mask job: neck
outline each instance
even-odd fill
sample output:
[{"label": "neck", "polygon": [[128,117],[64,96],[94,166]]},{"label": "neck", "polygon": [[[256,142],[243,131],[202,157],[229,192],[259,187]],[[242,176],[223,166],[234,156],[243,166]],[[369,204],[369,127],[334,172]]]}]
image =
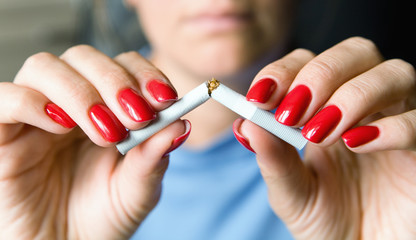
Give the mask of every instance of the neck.
[{"label": "neck", "polygon": [[[168,59],[158,57],[154,55],[152,58],[153,62],[169,79],[178,92],[179,98],[188,92],[197,86],[213,77],[215,77],[220,81],[241,94],[245,95],[250,85],[252,80],[258,72],[267,64],[276,59],[277,53],[273,50],[269,55],[256,62],[256,63],[235,75],[219,78],[217,76],[199,76],[184,69]],[[230,110],[213,100],[210,100],[205,103],[183,117],[183,119],[189,119],[192,125],[192,130],[191,134],[186,142],[187,147],[195,149],[203,148],[212,144],[219,136],[230,128],[232,124],[239,116]]]}]

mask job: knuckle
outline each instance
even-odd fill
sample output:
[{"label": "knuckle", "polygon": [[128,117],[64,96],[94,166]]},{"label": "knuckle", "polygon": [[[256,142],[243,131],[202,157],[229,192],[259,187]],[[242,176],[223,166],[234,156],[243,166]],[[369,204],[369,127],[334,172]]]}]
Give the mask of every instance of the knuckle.
[{"label": "knuckle", "polygon": [[84,85],[80,85],[75,88],[70,88],[72,89],[68,90],[66,94],[73,104],[74,103],[79,104],[83,106],[84,104],[85,103],[90,102],[98,98],[96,90],[91,88],[90,86]]},{"label": "knuckle", "polygon": [[26,60],[24,64],[24,68],[37,68],[41,66],[45,65],[51,62],[51,61],[55,61],[57,57],[54,55],[50,53],[46,52],[39,52],[41,53],[37,53],[31,56]]},{"label": "knuckle", "polygon": [[340,71],[339,67],[343,65],[336,58],[329,56],[321,57],[321,58],[317,58],[311,61],[310,64],[312,68],[311,72],[310,72],[313,76],[318,78],[321,79],[336,79],[340,72]]},{"label": "knuckle", "polygon": [[10,117],[14,119],[14,115],[15,113],[19,113],[27,110],[32,105],[37,103],[33,97],[33,95],[31,91],[26,89],[21,89],[21,90],[17,92],[15,97],[12,102],[11,100],[10,103],[10,107],[11,111],[10,111],[12,115]]},{"label": "knuckle", "polygon": [[369,81],[350,81],[346,84],[347,88],[346,86],[345,102],[350,102],[352,101],[356,104],[351,104],[355,107],[357,104],[364,105],[372,105],[374,101],[375,96],[379,95],[378,94],[378,90],[374,88],[376,86],[372,85]]},{"label": "knuckle", "polygon": [[273,63],[272,63],[265,68],[263,72],[266,72],[277,77],[277,79],[281,80],[282,81],[289,80],[295,77],[297,73],[285,62],[283,61],[277,61]]},{"label": "knuckle", "polygon": [[346,43],[356,46],[357,46],[368,49],[378,51],[377,48],[376,44],[371,40],[369,39],[357,36],[353,37],[352,37],[346,40]]},{"label": "knuckle", "polygon": [[128,52],[124,52],[120,54],[115,57],[116,59],[125,58],[140,57],[142,56],[137,52],[135,51],[126,51]]},{"label": "knuckle", "polygon": [[293,72],[292,68],[289,66],[287,62],[283,61],[277,61],[272,63],[271,63],[264,68],[263,71],[270,71],[271,73],[279,75],[280,77],[285,76],[289,76],[293,75],[290,73]]},{"label": "knuckle", "polygon": [[168,79],[160,70],[151,68],[148,68],[144,69],[139,69],[132,72],[131,74],[136,81],[140,81],[148,79],[150,80],[153,79]]},{"label": "knuckle", "polygon": [[402,137],[401,143],[403,144],[402,148],[405,148],[416,144],[415,142],[416,140],[414,136],[416,136],[416,128],[414,120],[416,119],[416,111],[411,111],[413,112],[408,112],[407,114],[401,115],[396,125],[398,132]]},{"label": "knuckle", "polygon": [[88,52],[93,50],[95,49],[91,46],[84,44],[80,44],[82,45],[77,45],[69,48],[60,56],[65,59],[66,58],[70,58],[73,56],[77,56],[83,53]]},{"label": "knuckle", "polygon": [[271,63],[264,68],[262,70],[260,74],[270,74],[276,76],[279,81],[292,81],[298,73],[300,69],[299,68],[300,62],[304,63],[309,61],[315,57],[315,54],[309,50],[300,48],[294,50],[283,58]]},{"label": "knuckle", "polygon": [[413,83],[414,82],[416,81],[416,73],[415,69],[413,65],[401,59],[391,59],[386,61],[385,62],[386,66],[390,68],[391,71],[399,75],[399,78],[411,79]]},{"label": "knuckle", "polygon": [[103,83],[112,84],[125,81],[130,78],[129,74],[124,69],[120,68],[112,68],[114,69],[109,69],[105,72],[102,75],[102,79]]},{"label": "knuckle", "polygon": [[[132,78],[136,80],[146,79],[157,78],[167,79],[167,77],[157,68],[149,61],[136,51],[129,51],[120,54],[114,58],[116,59],[114,60],[122,62],[121,66],[128,66],[124,69],[123,67],[124,73],[118,72],[122,74],[126,73],[127,77]],[[110,76],[115,74],[108,73]],[[122,76],[124,75],[119,75]]]},{"label": "knuckle", "polygon": [[70,98],[72,103],[82,104],[82,105],[87,102],[89,102],[98,97],[96,91],[90,87],[86,85],[78,85],[77,87],[69,89],[66,93],[66,97],[67,95],[69,100]]},{"label": "knuckle", "polygon": [[34,80],[33,75],[51,67],[58,59],[57,56],[47,52],[41,52],[33,55],[27,58],[22,67],[17,74],[13,82],[17,84],[22,84],[24,85],[33,80]]},{"label": "knuckle", "polygon": [[310,50],[303,48],[299,48],[292,51],[292,53],[293,55],[298,56],[302,58],[309,58],[311,59],[316,56],[316,54]]},{"label": "knuckle", "polygon": [[370,54],[367,56],[371,56],[380,63],[383,58],[377,46],[372,40],[366,38],[355,36],[357,37],[352,37],[344,41],[348,48],[349,47],[353,48],[354,49],[358,52],[363,52],[361,53]]}]

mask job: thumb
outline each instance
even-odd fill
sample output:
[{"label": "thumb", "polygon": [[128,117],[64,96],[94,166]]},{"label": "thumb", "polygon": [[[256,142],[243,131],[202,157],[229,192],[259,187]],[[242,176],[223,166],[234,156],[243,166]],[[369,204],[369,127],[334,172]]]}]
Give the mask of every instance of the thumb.
[{"label": "thumb", "polygon": [[233,130],[237,138],[241,142],[240,138],[244,137],[243,142],[250,147],[256,154],[258,164],[262,175],[268,187],[269,200],[272,208],[279,217],[288,224],[296,220],[302,214],[302,210],[305,207],[310,196],[313,178],[308,168],[305,166],[295,148],[286,143],[250,121],[241,119],[237,119],[234,123]]},{"label": "thumb", "polygon": [[115,186],[118,190],[119,199],[123,212],[129,215],[128,219],[133,220],[134,223],[139,224],[155,206],[159,200],[161,189],[161,182],[169,163],[169,157],[168,153],[173,150],[186,140],[190,133],[191,127],[190,122],[186,120],[183,121],[179,120],[170,125],[141,144],[130,150],[127,154],[124,160],[120,161],[115,173]]}]

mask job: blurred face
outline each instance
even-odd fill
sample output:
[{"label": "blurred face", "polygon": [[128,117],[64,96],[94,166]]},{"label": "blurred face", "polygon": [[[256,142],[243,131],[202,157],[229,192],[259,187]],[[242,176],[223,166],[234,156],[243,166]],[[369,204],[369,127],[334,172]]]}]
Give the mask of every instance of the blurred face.
[{"label": "blurred face", "polygon": [[153,56],[156,60],[162,60],[173,64],[195,75],[203,77],[220,76],[228,76],[236,73],[251,64],[272,49],[281,44],[287,36],[292,13],[291,4],[292,0],[152,0],[130,0],[130,4],[137,9],[143,29],[152,46]]}]

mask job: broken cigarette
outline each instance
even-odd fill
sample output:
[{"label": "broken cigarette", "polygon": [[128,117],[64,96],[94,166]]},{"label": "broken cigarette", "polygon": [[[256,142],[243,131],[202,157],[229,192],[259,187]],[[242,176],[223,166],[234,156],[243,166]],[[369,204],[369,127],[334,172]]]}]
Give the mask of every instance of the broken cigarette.
[{"label": "broken cigarette", "polygon": [[306,145],[307,141],[302,135],[300,129],[297,129],[281,124],[275,120],[274,115],[270,112],[259,108],[252,103],[247,101],[245,97],[222,84],[220,84],[217,80],[213,79],[210,81],[217,81],[219,84],[209,84],[217,87],[210,89],[211,97],[215,100],[241,116],[247,119],[266,130],[300,150]]},{"label": "broken cigarette", "polygon": [[121,142],[116,146],[119,152],[124,155],[131,149],[144,141],[181,117],[202,104],[207,101],[210,97],[207,90],[207,84],[203,83],[189,92],[185,95],[179,100],[166,109],[158,113],[158,117],[152,122],[144,128],[137,130],[130,131],[128,138]]},{"label": "broken cigarette", "polygon": [[138,130],[130,131],[129,137],[117,145],[117,149],[124,155],[131,149],[136,146],[192,110],[204,103],[211,97],[228,108],[245,118],[249,120],[290,144],[300,150],[306,145],[307,141],[302,135],[300,130],[281,124],[275,120],[274,115],[270,112],[259,108],[252,103],[246,101],[245,97],[222,84],[214,78],[209,81],[200,85],[188,93],[182,98],[168,108],[158,113],[158,118],[153,122],[144,128]]}]

